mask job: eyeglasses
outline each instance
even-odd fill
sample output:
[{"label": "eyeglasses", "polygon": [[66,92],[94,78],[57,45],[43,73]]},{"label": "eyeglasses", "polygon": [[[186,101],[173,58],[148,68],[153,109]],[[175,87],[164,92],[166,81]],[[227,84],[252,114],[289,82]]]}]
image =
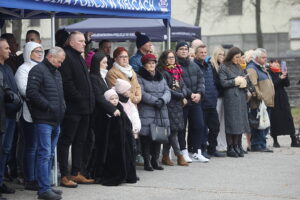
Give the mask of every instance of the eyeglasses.
[{"label": "eyeglasses", "polygon": [[43,54],[43,51],[35,50],[33,51],[31,51],[37,54]]},{"label": "eyeglasses", "polygon": [[167,57],[167,59],[175,59],[175,57],[174,56],[171,56]]},{"label": "eyeglasses", "polygon": [[128,56],[118,56],[118,58],[122,58],[127,59],[130,57]]}]

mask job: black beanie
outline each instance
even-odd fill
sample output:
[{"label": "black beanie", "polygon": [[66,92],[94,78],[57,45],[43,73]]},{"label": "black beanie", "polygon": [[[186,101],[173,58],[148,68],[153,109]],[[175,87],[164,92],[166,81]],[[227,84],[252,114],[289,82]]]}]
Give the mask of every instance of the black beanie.
[{"label": "black beanie", "polygon": [[62,29],[58,30],[55,34],[55,36],[56,46],[63,47],[65,43],[69,36],[69,34],[65,29]]},{"label": "black beanie", "polygon": [[179,42],[176,46],[176,53],[180,47],[187,46],[185,47],[189,48],[189,46],[187,42]]},{"label": "black beanie", "polygon": [[135,32],[136,38],[136,45],[138,49],[146,43],[150,41],[150,38],[148,36],[144,35],[143,35],[139,32]]}]

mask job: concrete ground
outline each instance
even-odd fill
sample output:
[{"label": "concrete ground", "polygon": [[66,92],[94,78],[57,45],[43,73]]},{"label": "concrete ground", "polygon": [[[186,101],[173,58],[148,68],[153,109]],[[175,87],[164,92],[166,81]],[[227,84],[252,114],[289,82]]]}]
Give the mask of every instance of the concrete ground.
[{"label": "concrete ground", "polygon": [[[71,189],[59,187],[57,188],[63,190],[63,199],[68,200],[170,200],[178,200],[182,199],[191,200],[281,200],[300,200],[300,148],[290,148],[290,136],[280,136],[279,141],[281,148],[274,149],[274,153],[268,153],[250,152],[243,158],[212,158],[209,163],[193,163],[188,167],[182,167],[178,166],[170,167],[165,167],[164,171],[145,172],[140,166],[137,172],[141,180],[136,184],[126,184],[116,187],[107,187],[100,185],[81,185],[75,189]],[[17,189],[16,194],[10,195],[4,195],[4,197],[14,200],[28,200],[37,199],[36,192],[28,191],[23,191],[22,186],[14,185]],[[272,139],[268,139],[269,146]]]}]

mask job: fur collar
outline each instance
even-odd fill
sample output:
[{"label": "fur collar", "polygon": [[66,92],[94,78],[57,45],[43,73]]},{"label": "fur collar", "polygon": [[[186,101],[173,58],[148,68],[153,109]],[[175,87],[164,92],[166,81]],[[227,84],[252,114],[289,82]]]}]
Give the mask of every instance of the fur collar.
[{"label": "fur collar", "polygon": [[152,76],[143,66],[141,69],[140,67],[139,74],[140,76],[145,79],[149,81],[161,81],[163,78],[162,74],[156,69],[156,71],[155,76]]}]

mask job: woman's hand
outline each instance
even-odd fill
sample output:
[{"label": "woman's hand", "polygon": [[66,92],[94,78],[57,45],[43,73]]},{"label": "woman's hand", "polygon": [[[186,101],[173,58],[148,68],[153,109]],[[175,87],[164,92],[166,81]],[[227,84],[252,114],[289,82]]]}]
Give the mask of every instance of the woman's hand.
[{"label": "woman's hand", "polygon": [[283,72],[282,73],[279,77],[281,79],[285,79],[287,76],[287,71]]}]

